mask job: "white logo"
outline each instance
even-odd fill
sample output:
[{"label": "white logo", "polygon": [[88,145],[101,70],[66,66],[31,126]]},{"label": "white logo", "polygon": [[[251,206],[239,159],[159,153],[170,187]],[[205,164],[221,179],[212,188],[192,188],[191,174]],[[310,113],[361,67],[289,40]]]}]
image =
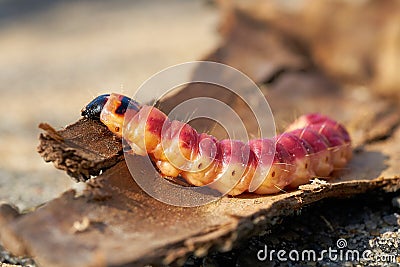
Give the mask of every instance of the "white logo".
[{"label": "white logo", "polygon": [[345,239],[341,238],[337,240],[336,244],[339,249],[341,249],[347,247],[347,241]]}]

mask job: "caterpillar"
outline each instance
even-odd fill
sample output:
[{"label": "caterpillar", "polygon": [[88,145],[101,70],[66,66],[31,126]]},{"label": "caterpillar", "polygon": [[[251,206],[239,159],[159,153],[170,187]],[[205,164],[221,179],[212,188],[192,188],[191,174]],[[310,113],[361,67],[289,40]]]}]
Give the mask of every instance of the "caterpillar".
[{"label": "caterpillar", "polygon": [[[285,188],[296,188],[300,185],[308,183],[312,178],[319,177],[329,178],[334,169],[343,168],[352,156],[351,140],[349,134],[343,125],[326,116],[316,113],[301,116],[290,125],[285,132],[270,139],[257,139],[251,140],[247,143],[237,140],[218,140],[214,137],[205,133],[199,133],[188,124],[175,120],[171,120],[160,110],[152,106],[142,105],[123,95],[113,93],[98,96],[82,109],[81,115],[90,119],[99,120],[112,132],[119,138],[123,138],[130,147],[131,153],[144,156],[149,155],[156,166],[164,177],[182,177],[189,184],[195,186],[209,185],[214,189],[232,196],[241,194],[248,191],[251,180],[256,178],[262,182],[253,193],[260,194],[274,194],[280,192]],[[124,116],[130,116],[125,126]],[[121,134],[124,125],[124,135]]]}]

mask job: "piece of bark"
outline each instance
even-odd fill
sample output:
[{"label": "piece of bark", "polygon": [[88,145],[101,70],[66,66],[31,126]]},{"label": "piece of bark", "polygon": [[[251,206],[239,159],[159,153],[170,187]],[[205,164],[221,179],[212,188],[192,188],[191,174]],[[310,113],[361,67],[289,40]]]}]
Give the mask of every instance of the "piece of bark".
[{"label": "piece of bark", "polygon": [[[170,206],[157,201],[143,192],[135,183],[124,162],[119,163],[88,183],[88,188],[79,197],[72,189],[34,212],[7,222],[1,220],[0,234],[2,243],[14,253],[25,251],[34,257],[41,266],[119,266],[130,263],[134,266],[139,266],[147,263],[164,264],[183,258],[189,253],[193,252],[198,255],[203,255],[210,249],[228,250],[234,243],[247,236],[258,233],[268,225],[274,224],[276,218],[290,214],[304,206],[327,197],[343,197],[379,188],[390,191],[397,190],[400,185],[399,179],[400,167],[396,162],[400,149],[396,144],[400,141],[400,130],[393,137],[379,144],[369,145],[362,151],[356,153],[348,169],[338,176],[330,183],[316,181],[292,192],[270,196],[260,196],[248,194],[233,198],[225,197],[214,203],[196,208],[185,208]],[[94,200],[99,193],[110,196],[102,201]],[[0,208],[0,218],[7,216]],[[144,158],[137,157],[138,162]]]},{"label": "piece of bark", "polygon": [[123,159],[122,146],[120,140],[114,137],[109,130],[105,126],[98,122],[86,119],[82,119],[60,131],[55,131],[52,127],[47,124],[41,124],[40,126],[45,132],[41,134],[39,138],[41,142],[38,148],[39,154],[43,157],[46,162],[53,162],[56,168],[66,171],[72,177],[78,181],[84,181],[88,179],[92,176],[97,176],[101,171],[111,167]]}]

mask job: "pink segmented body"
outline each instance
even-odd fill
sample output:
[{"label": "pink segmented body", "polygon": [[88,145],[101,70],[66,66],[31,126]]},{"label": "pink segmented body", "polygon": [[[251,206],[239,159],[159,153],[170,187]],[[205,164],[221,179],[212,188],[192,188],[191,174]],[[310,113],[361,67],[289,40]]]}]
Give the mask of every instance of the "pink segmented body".
[{"label": "pink segmented body", "polygon": [[179,121],[169,119],[163,112],[152,106],[141,106],[134,101],[128,109],[129,97],[117,94],[100,96],[91,102],[82,112],[83,116],[101,120],[117,137],[122,137],[122,132],[125,115],[130,116],[125,126],[123,138],[130,145],[132,153],[140,155],[149,155],[163,176],[173,177],[182,176],[190,185],[201,186],[207,185],[221,192],[226,192],[230,195],[238,195],[247,191],[252,180],[256,178],[263,182],[254,192],[258,194],[272,194],[280,192],[285,188],[295,188],[300,185],[308,183],[312,178],[319,177],[329,178],[333,170],[343,168],[351,158],[352,153],[350,137],[344,126],[326,116],[318,114],[310,114],[302,116],[289,126],[285,132],[271,139],[258,139],[252,140],[247,143],[237,140],[218,140],[212,136],[205,133],[199,133],[189,125]]}]

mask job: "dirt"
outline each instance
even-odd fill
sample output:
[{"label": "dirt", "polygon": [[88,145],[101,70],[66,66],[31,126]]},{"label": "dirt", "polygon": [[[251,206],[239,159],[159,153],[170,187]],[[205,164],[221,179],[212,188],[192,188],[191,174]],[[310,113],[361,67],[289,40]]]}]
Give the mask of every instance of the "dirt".
[{"label": "dirt", "polygon": [[[333,199],[325,200],[311,207],[302,208],[296,215],[285,218],[277,225],[266,231],[264,235],[251,238],[241,244],[238,248],[226,253],[215,253],[202,258],[190,257],[183,266],[236,266],[240,267],[255,266],[282,266],[283,262],[287,266],[399,266],[400,219],[399,198],[396,194],[381,195],[377,194],[367,194],[356,197],[341,199]],[[287,255],[294,250],[300,253],[309,250],[315,251],[317,260],[311,256],[297,259],[295,252],[291,258]],[[284,250],[287,254],[283,256],[287,261],[279,261],[277,254],[278,250]],[[362,253],[367,250],[371,251],[366,258],[362,260]],[[350,254],[346,257],[347,251],[358,251],[353,258]],[[329,247],[337,252],[321,254],[323,250],[329,251]],[[259,258],[256,256],[261,251]],[[266,259],[262,259],[266,255]],[[360,255],[358,259],[356,255]]]}]

